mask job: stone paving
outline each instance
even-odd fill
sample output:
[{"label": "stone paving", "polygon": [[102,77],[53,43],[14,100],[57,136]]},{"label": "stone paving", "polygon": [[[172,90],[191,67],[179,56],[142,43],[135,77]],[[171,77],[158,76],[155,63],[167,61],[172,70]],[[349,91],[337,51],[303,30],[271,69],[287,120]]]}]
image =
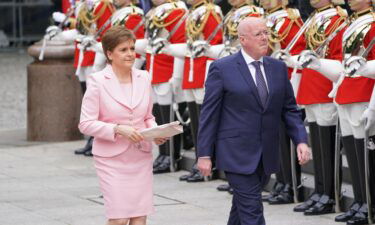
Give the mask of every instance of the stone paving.
[{"label": "stone paving", "polygon": [[[14,137],[14,132],[10,140],[15,140],[13,145],[8,142],[0,142],[0,225],[105,225],[104,210],[97,180],[91,158],[72,154],[73,149],[80,147],[85,143],[81,141],[58,143],[29,143],[18,137]],[[189,184],[178,181],[178,177],[187,172],[180,172],[158,175],[154,176],[154,185],[156,213],[149,217],[148,225],[225,225],[230,208],[231,200],[231,195],[214,190],[218,185],[225,183],[221,179],[208,182]],[[333,220],[334,214],[317,217],[306,217],[291,211],[294,205],[272,206],[265,204],[265,217],[268,225],[331,225],[336,224]],[[3,137],[5,132],[0,132],[0,137]],[[25,133],[20,130],[17,134]]]},{"label": "stone paving", "polygon": [[[91,158],[72,155],[73,150],[84,145],[84,141],[57,143],[28,142],[25,139],[26,129],[26,65],[33,60],[24,52],[0,53],[0,225],[105,225],[104,211],[97,181]],[[178,181],[178,177],[186,172],[181,172],[158,175],[154,176],[154,186],[156,214],[149,216],[148,225],[225,225],[230,208],[231,196],[226,193],[221,193],[215,190],[218,185],[225,182],[221,180],[190,184]],[[334,214],[315,217],[308,217],[292,212],[293,204],[281,206],[270,206],[265,203],[265,217],[268,225],[332,225],[337,223],[333,222]]]},{"label": "stone paving", "polygon": [[26,104],[27,100],[26,95],[27,88],[26,66],[32,61],[32,57],[28,56],[25,50],[21,50],[13,52],[1,52],[0,55],[0,130],[4,130],[24,128],[26,127]]}]

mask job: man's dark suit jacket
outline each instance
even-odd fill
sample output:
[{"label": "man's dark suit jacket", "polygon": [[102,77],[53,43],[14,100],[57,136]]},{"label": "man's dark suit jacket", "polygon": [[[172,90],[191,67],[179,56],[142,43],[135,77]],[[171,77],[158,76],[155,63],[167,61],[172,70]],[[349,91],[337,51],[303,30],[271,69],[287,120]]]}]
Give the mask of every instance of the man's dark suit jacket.
[{"label": "man's dark suit jacket", "polygon": [[263,61],[269,92],[268,100],[266,105],[263,109],[257,90],[256,84],[253,79],[241,51],[235,54],[215,61],[211,64],[206,82],[206,92],[200,116],[198,139],[198,157],[209,156],[216,159],[216,167],[224,171],[243,174],[250,174],[254,173],[262,159],[264,171],[267,175],[279,171],[279,128],[282,119],[285,123],[287,132],[295,144],[307,143],[307,136],[300,113],[297,107],[291,84],[288,79],[287,68],[284,62],[268,57],[263,57]]}]

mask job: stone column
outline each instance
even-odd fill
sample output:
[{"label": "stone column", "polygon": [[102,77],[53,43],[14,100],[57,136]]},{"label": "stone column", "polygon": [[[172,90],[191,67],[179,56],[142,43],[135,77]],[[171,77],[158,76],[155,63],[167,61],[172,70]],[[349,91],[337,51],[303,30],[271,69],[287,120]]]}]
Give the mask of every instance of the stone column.
[{"label": "stone column", "polygon": [[82,94],[80,84],[77,78],[74,74],[76,69],[73,67],[74,49],[74,44],[62,41],[49,41],[45,50],[43,62],[38,59],[42,46],[41,41],[29,47],[28,54],[32,56],[34,60],[27,68],[27,139],[30,141],[67,141],[81,139],[82,137],[78,129]]}]

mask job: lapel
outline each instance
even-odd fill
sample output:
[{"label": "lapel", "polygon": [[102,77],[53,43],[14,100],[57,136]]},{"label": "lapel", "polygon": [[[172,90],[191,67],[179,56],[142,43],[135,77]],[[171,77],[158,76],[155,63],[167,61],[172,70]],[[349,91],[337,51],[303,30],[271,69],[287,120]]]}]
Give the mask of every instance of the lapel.
[{"label": "lapel", "polygon": [[141,75],[141,71],[138,70],[133,68],[132,71],[132,99],[127,99],[124,93],[116,76],[113,71],[112,66],[108,64],[103,71],[105,77],[104,88],[111,97],[119,103],[128,108],[131,109],[135,108],[140,102],[142,100],[145,88],[144,84],[143,84]]},{"label": "lapel", "polygon": [[249,86],[252,93],[255,97],[260,107],[261,106],[262,108],[262,105],[257,89],[256,85],[253,79],[252,78],[250,71],[242,54],[240,50],[237,54],[237,67],[240,71],[240,73],[246,82]]},{"label": "lapel", "polygon": [[142,102],[146,88],[148,82],[146,82],[142,75],[142,71],[137,69],[133,67],[132,70],[132,80],[133,84],[132,93],[132,107],[134,108],[136,107]]},{"label": "lapel", "polygon": [[274,85],[272,77],[273,71],[274,73],[273,68],[269,57],[265,56],[264,58],[263,56],[263,62],[264,66],[265,74],[267,81],[268,89],[269,93],[265,109],[267,109],[268,108],[272,98],[274,89]]},{"label": "lapel", "polygon": [[240,50],[237,54],[237,60],[238,68],[246,82],[250,87],[251,91],[255,97],[260,107],[261,106],[262,107],[264,112],[267,108],[268,108],[273,94],[273,88],[274,90],[272,79],[272,72],[273,72],[271,64],[268,57],[263,57],[263,61],[267,85],[268,87],[269,95],[266,104],[267,105],[263,108],[257,89],[256,83],[252,77],[247,64]]}]

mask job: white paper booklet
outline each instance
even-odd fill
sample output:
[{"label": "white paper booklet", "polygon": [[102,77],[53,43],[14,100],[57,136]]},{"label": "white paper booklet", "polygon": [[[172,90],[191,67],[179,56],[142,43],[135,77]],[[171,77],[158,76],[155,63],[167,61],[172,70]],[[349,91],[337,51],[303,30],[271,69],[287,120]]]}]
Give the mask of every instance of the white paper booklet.
[{"label": "white paper booklet", "polygon": [[175,135],[179,134],[183,132],[183,128],[179,123],[178,121],[176,121],[169,123],[165,124],[155,127],[151,128],[147,128],[141,131],[140,132],[146,140],[152,140],[155,138],[166,138],[171,137]]}]

